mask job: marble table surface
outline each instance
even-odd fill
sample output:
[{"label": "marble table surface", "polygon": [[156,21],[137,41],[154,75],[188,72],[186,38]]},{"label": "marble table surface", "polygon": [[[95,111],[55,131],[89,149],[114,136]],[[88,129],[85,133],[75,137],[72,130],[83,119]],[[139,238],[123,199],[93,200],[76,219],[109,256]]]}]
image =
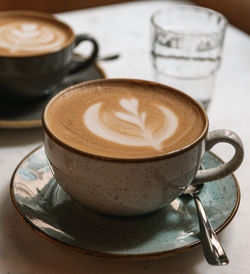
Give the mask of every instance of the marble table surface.
[{"label": "marble table surface", "polygon": [[[223,274],[236,273],[245,274],[250,273],[250,238],[249,234],[250,220],[249,216],[250,208],[249,196],[250,192],[250,180],[249,176],[250,160],[250,50],[250,36],[229,25],[226,35],[222,65],[219,71],[213,98],[208,114],[210,121],[210,129],[225,128],[233,130],[239,134],[242,139],[245,149],[245,158],[243,164],[235,173],[241,187],[241,202],[238,212],[230,224],[218,235],[230,259],[230,265],[223,267],[211,267],[203,257],[201,246],[192,250],[179,255],[158,260],[135,262],[120,262],[107,260],[74,253],[59,247],[38,236],[24,224],[16,213],[9,196],[9,185],[11,176],[16,166],[26,154],[41,143],[43,134],[41,129],[13,130],[0,129],[0,255],[0,274],[15,273],[36,274],[53,273],[153,273],[176,273],[195,274],[218,273]],[[152,76],[149,55],[149,17],[156,9],[170,5],[189,4],[189,2],[177,1],[139,1],[70,12],[58,15],[59,18],[70,24],[76,33],[85,32],[91,33],[100,43],[100,55],[115,53],[120,53],[122,58],[111,62],[100,62],[108,77],[138,78],[152,80]],[[226,160],[230,158],[233,152],[227,145],[217,145],[214,150],[222,159]],[[81,53],[89,50],[81,47],[77,50]]]}]

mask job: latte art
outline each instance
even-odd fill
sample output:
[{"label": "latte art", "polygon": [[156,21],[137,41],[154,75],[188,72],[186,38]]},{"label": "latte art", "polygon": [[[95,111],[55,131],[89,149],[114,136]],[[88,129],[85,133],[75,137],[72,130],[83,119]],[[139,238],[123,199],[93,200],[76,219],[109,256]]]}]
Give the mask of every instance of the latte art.
[{"label": "latte art", "polygon": [[33,52],[38,52],[50,50],[55,49],[59,46],[64,42],[64,36],[58,31],[52,31],[49,27],[37,24],[38,23],[17,23],[13,22],[15,23],[10,23],[0,27],[0,47],[8,49],[12,52],[22,51]]},{"label": "latte art", "polygon": [[48,53],[56,51],[64,46],[71,38],[72,33],[65,25],[52,19],[34,17],[30,14],[18,15],[12,14],[7,15],[0,17],[0,55],[11,55],[15,56],[30,55],[44,53]]},{"label": "latte art", "polygon": [[[103,103],[97,103],[89,107],[85,112],[83,120],[87,128],[95,135],[107,140],[120,144],[132,146],[150,146],[157,150],[162,150],[162,144],[160,144],[174,134],[178,125],[178,119],[173,112],[164,106],[152,104],[152,108],[158,107],[162,114],[163,123],[160,123],[156,129],[154,127],[147,123],[147,119],[148,113],[145,111],[139,113],[138,108],[139,104],[139,100],[135,98],[131,98],[130,100],[120,99],[119,104],[123,108],[123,112],[115,111],[106,112],[102,113],[100,110]],[[112,128],[112,125],[121,123],[122,121],[126,127],[126,132],[122,132],[121,128]]]},{"label": "latte art", "polygon": [[158,156],[171,152],[177,151],[184,148],[189,145],[201,135],[205,125],[205,119],[198,106],[189,99],[179,93],[174,91],[168,87],[134,83],[127,80],[106,79],[102,80],[84,83],[65,91],[53,98],[45,110],[44,114],[46,118],[45,122],[49,130],[58,139],[65,144],[77,150],[95,155],[114,158],[144,158]]}]

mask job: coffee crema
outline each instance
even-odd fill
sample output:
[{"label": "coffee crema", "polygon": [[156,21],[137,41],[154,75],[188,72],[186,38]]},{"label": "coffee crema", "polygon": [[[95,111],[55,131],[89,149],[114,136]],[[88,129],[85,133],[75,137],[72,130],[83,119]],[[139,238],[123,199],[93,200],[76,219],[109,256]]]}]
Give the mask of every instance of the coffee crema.
[{"label": "coffee crema", "polygon": [[72,33],[70,29],[65,25],[59,21],[43,17],[39,17],[36,13],[33,16],[31,13],[25,14],[17,14],[10,12],[8,13],[3,13],[3,15],[0,15],[0,56],[24,56],[37,55],[47,53],[54,52],[64,47],[64,46],[72,37]]},{"label": "coffee crema", "polygon": [[134,82],[114,80],[95,81],[79,85],[62,93],[55,97],[47,107],[45,113],[45,122],[49,130],[62,142],[78,150],[92,154],[106,157],[117,158],[145,158],[159,156],[182,149],[195,141],[202,133],[206,126],[206,119],[200,108],[191,100],[186,96],[174,91],[170,88],[164,86],[137,84]]}]

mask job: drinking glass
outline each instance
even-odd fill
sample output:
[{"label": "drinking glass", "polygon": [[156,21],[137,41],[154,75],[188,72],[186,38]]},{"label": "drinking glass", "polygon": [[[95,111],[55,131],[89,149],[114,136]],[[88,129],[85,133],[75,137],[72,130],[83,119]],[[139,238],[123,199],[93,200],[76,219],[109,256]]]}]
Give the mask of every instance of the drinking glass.
[{"label": "drinking glass", "polygon": [[154,13],[151,18],[151,53],[154,77],[155,81],[174,87],[188,94],[196,100],[207,110],[211,99],[216,73],[218,71],[221,61],[224,37],[227,25],[227,21],[225,17],[219,13],[209,9],[192,6],[178,6],[159,10]]}]

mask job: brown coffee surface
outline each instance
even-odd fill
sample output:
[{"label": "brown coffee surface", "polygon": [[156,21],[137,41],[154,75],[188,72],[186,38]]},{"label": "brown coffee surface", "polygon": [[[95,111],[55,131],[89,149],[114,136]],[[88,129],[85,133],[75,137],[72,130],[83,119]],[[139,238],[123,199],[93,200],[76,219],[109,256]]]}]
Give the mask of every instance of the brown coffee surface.
[{"label": "brown coffee surface", "polygon": [[67,43],[72,37],[72,31],[63,24],[57,21],[52,19],[48,19],[34,15],[30,14],[11,14],[11,11],[10,14],[4,13],[0,16],[0,56],[29,56],[36,55],[53,52],[59,50],[64,47]]},{"label": "brown coffee surface", "polygon": [[55,136],[61,141],[74,148],[81,151],[101,156],[120,158],[145,158],[163,155],[167,153],[179,150],[193,143],[202,133],[206,126],[206,120],[205,116],[201,110],[194,102],[184,95],[169,88],[150,84],[139,85],[135,82],[112,80],[106,81],[90,82],[76,87],[61,94],[48,105],[45,112],[46,117],[45,122],[49,130]]}]

